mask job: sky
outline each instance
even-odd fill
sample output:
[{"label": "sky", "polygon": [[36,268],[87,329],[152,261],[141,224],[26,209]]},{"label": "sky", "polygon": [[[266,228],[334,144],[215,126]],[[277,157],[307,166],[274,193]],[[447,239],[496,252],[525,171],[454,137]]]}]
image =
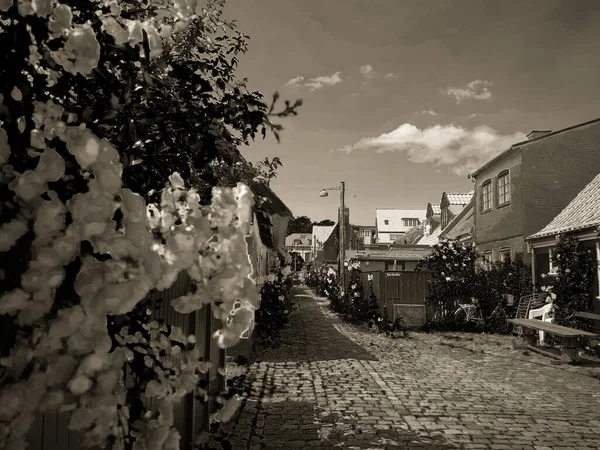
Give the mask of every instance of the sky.
[{"label": "sky", "polygon": [[428,203],[439,203],[443,192],[468,192],[473,188],[467,174],[534,130],[557,130],[600,117],[600,0],[227,0],[225,18],[237,20],[239,29],[250,37],[248,53],[240,58],[238,76],[248,78],[248,88],[262,92],[268,100],[276,90],[284,100],[304,100],[297,116],[280,121],[284,128],[279,145],[274,138],[260,139],[241,151],[250,162],[278,155],[284,163],[271,187],[296,216],[306,215],[314,220],[335,219],[340,197],[334,192],[327,198],[319,198],[321,188],[334,187],[344,180],[351,222],[360,225],[374,225],[376,208],[425,209]]}]

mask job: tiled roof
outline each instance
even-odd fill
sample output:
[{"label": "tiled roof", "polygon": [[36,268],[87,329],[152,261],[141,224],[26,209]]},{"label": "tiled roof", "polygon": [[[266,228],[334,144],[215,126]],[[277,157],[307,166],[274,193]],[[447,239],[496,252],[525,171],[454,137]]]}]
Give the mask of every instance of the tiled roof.
[{"label": "tiled roof", "polygon": [[394,250],[376,250],[354,251],[346,251],[346,259],[361,260],[384,260],[391,261],[389,260],[406,261],[414,261],[422,259],[432,253],[430,248],[410,248],[412,249]]},{"label": "tiled roof", "polygon": [[331,226],[320,226],[314,225],[312,231],[312,236],[313,244],[319,243],[324,244],[327,240],[331,234],[335,227],[335,225]]},{"label": "tiled roof", "polygon": [[433,204],[431,205],[433,214],[441,214],[441,206],[438,204]]},{"label": "tiled roof", "polygon": [[290,247],[294,246],[294,241],[299,240],[303,243],[300,245],[309,246],[311,245],[312,238],[312,234],[308,233],[293,233],[289,235],[288,235],[285,240],[285,245],[286,247]]},{"label": "tiled roof", "polygon": [[[420,220],[421,222],[425,220],[426,216],[426,210],[415,210],[393,209],[376,209],[376,221],[378,233],[399,232],[406,231],[411,227],[405,227],[401,219],[415,218]],[[388,222],[387,226],[385,223],[386,219]]]},{"label": "tiled roof", "polygon": [[553,219],[553,220],[540,231],[529,237],[529,239],[560,234],[560,233],[579,230],[600,225],[600,173]]},{"label": "tiled roof", "polygon": [[432,246],[438,243],[441,232],[442,231],[441,226],[438,226],[430,235],[422,237],[417,243],[417,245],[428,245]]},{"label": "tiled roof", "polygon": [[466,236],[470,236],[472,233],[472,229],[474,225],[474,202],[470,202],[446,227],[441,234],[451,239],[459,239]]},{"label": "tiled roof", "polygon": [[401,243],[412,244],[416,244],[419,239],[423,236],[423,231],[422,226],[417,226],[419,227],[414,227],[409,230],[399,239],[397,240],[401,242]]},{"label": "tiled roof", "polygon": [[450,205],[466,205],[470,202],[472,197],[473,197],[474,191],[471,191],[467,193],[445,193],[446,196]]}]

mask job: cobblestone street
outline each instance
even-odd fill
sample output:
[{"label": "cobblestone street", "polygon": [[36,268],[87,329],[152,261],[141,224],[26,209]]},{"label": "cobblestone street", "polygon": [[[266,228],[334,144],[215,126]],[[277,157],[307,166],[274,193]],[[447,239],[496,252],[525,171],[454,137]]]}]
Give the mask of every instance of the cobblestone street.
[{"label": "cobblestone street", "polygon": [[409,337],[394,340],[342,322],[329,311],[326,300],[312,297],[311,291],[301,288],[296,291],[298,307],[284,333],[281,347],[257,354],[254,362],[245,367],[232,365],[231,375],[245,374],[247,393],[238,420],[225,428],[234,449],[286,448],[340,448],[381,449],[385,448],[580,449],[600,448],[600,383],[586,368],[552,364],[549,359],[511,348],[510,337],[500,337],[496,343],[478,336],[450,339],[440,334],[411,333]]}]

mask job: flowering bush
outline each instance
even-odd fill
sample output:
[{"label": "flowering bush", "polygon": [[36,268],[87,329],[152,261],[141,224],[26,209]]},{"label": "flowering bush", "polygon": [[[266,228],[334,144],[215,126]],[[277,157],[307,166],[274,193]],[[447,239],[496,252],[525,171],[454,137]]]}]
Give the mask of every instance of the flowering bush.
[{"label": "flowering bush", "polygon": [[349,269],[348,303],[348,318],[355,323],[367,323],[369,319],[370,308],[369,307],[369,300],[364,297],[363,286],[361,278],[361,269],[357,266],[351,266]]},{"label": "flowering bush", "polygon": [[294,307],[292,293],[293,281],[290,266],[286,266],[275,274],[271,274],[267,276],[261,288],[260,294],[261,298],[260,308],[256,312],[256,324],[257,336],[261,345],[272,346],[276,346],[281,331],[288,322],[291,313]]},{"label": "flowering bush", "polygon": [[307,286],[314,290],[317,295],[324,296],[328,296],[327,291],[329,284],[328,280],[327,273],[322,265],[314,264],[308,272],[305,278],[305,282]]},{"label": "flowering bush", "polygon": [[430,274],[428,303],[434,306],[437,318],[440,319],[453,314],[459,303],[469,303],[474,293],[475,266],[477,257],[474,248],[470,245],[447,239],[442,239],[434,248],[432,253],[419,264],[417,270],[427,270]]},{"label": "flowering bush", "polygon": [[572,315],[578,311],[588,311],[593,300],[593,291],[596,268],[596,259],[591,249],[587,248],[575,237],[568,235],[561,235],[555,249],[552,253],[552,262],[557,268],[557,275],[552,286],[545,288],[553,302],[553,321],[557,324],[580,329],[591,330],[592,322],[576,318]]},{"label": "flowering bush", "polygon": [[[519,297],[531,293],[532,288],[529,271],[525,266],[521,257],[517,256],[514,261],[509,258],[486,267],[476,265],[478,256],[472,246],[444,238],[434,249],[433,253],[420,264],[419,270],[428,270],[431,275],[429,284],[430,292],[428,300],[434,307],[436,314],[434,321],[426,325],[425,330],[432,331],[459,330],[463,331],[504,333],[511,330],[506,321],[507,316],[513,318]],[[459,322],[455,321],[454,312],[461,303],[476,303],[484,319],[483,321]],[[512,294],[516,300],[510,307],[506,302],[506,294]]]},{"label": "flowering bush", "polygon": [[[212,1],[206,9],[197,0],[155,2],[87,0],[76,2],[0,0],[0,198],[0,250],[2,267],[0,309],[3,330],[10,339],[3,340],[1,365],[6,373],[0,392],[0,448],[25,449],[25,437],[38,411],[69,411],[69,427],[82,433],[84,446],[110,445],[114,448],[179,448],[179,436],[173,425],[173,405],[193,389],[202,398],[208,394],[196,385],[210,366],[201,360],[194,336],[185,336],[181,329],[153,321],[144,297],[153,289],[167,290],[184,270],[194,282],[191,292],[173,301],[175,310],[189,314],[209,303],[223,326],[214,334],[221,349],[234,345],[251,326],[259,302],[245,241],[252,217],[253,197],[247,186],[208,189],[207,195],[184,184],[220,152],[253,137],[260,127],[271,126],[268,108],[255,93],[243,95],[230,70],[237,63],[224,57],[200,61],[198,47],[212,56],[244,51],[244,41],[209,37],[222,27],[230,30]],[[177,40],[190,26],[202,44],[183,48]],[[144,398],[157,399],[157,412],[147,410]],[[129,373],[132,383],[125,386],[123,373]],[[227,414],[236,408],[234,401],[224,409]],[[228,129],[241,134],[234,138]]]}]

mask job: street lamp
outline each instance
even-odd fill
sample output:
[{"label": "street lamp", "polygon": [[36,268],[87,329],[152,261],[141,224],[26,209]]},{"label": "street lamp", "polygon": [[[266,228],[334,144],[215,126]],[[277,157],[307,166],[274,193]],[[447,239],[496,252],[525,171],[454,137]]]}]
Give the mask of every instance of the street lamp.
[{"label": "street lamp", "polygon": [[345,257],[345,182],[340,182],[340,186],[336,187],[322,189],[319,194],[319,197],[328,197],[328,191],[336,190],[340,190],[340,215],[338,223],[339,233],[339,266],[340,280],[342,284],[342,289],[346,291],[346,269],[344,265]]}]

